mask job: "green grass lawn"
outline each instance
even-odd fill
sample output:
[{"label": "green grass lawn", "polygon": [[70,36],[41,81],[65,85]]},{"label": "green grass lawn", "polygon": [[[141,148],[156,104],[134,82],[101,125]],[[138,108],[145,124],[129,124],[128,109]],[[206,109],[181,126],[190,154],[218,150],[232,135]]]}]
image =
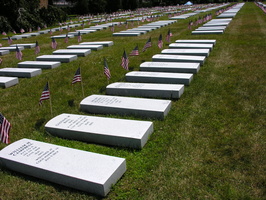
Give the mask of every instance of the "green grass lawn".
[{"label": "green grass lawn", "polygon": [[[19,85],[6,89],[0,89],[0,110],[12,125],[10,137],[11,142],[26,138],[93,152],[126,158],[127,170],[105,199],[159,199],[266,199],[266,126],[266,59],[266,15],[253,3],[246,3],[239,12],[222,35],[192,35],[186,26],[191,19],[181,20],[174,24],[154,31],[138,37],[112,37],[111,30],[105,30],[83,36],[83,42],[89,41],[110,40],[114,41],[115,45],[99,51],[94,51],[88,56],[66,64],[51,70],[43,70],[42,75],[28,79],[19,79]],[[62,113],[85,114],[79,110],[79,103],[83,98],[81,87],[79,83],[72,86],[71,82],[77,68],[81,66],[85,97],[94,94],[105,94],[106,78],[103,74],[103,59],[106,58],[112,75],[110,82],[124,81],[126,72],[120,65],[124,48],[128,54],[138,43],[140,51],[149,37],[152,37],[153,47],[136,57],[130,57],[130,70],[138,70],[141,63],[145,61],[151,61],[152,56],[161,51],[157,46],[158,35],[163,34],[164,40],[169,27],[173,33],[172,42],[178,39],[216,39],[217,43],[207,60],[179,100],[172,102],[172,108],[164,121],[148,119],[154,121],[154,131],[147,143],[142,150],[135,150],[73,141],[55,137],[45,132],[44,125],[51,117],[49,102],[45,100],[43,106],[39,107],[38,102],[45,83],[49,80],[52,100],[53,117]],[[0,199],[100,199],[102,198],[0,168]],[[28,43],[38,41],[41,48],[41,54],[52,54],[50,35],[46,34],[32,38],[14,41],[14,43]],[[3,62],[0,68],[9,67],[16,67],[18,62],[14,53],[2,56]],[[23,53],[23,60],[35,60],[34,49],[25,49]],[[65,44],[63,39],[57,41],[61,49],[69,45],[78,43],[76,37]],[[116,31],[125,30],[124,26],[115,28]],[[130,119],[142,119],[133,117],[122,117]],[[7,41],[2,41],[3,46],[7,46]],[[4,148],[6,144],[0,144],[0,149]],[[120,116],[106,116],[118,118]],[[165,41],[164,48],[168,47]]]}]

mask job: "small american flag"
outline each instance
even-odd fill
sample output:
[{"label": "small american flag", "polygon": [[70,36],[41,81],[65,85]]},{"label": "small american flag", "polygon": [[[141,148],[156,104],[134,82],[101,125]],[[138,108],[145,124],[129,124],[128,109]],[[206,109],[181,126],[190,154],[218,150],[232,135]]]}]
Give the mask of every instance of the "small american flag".
[{"label": "small american flag", "polygon": [[172,34],[169,28],[166,38],[166,40],[169,44],[171,41]]},{"label": "small american flag", "polygon": [[53,37],[52,40],[51,47],[54,49],[58,48],[57,47],[57,43]]},{"label": "small american flag", "polygon": [[13,30],[13,33],[16,34],[16,32],[17,31]]},{"label": "small american flag", "polygon": [[16,57],[18,60],[22,60],[22,56],[24,55],[22,53],[16,44]]},{"label": "small american flag", "polygon": [[82,40],[81,34],[82,33],[78,32],[78,42],[81,42]]},{"label": "small american flag", "polygon": [[110,77],[111,79],[111,74],[109,69],[107,63],[106,59],[104,57],[104,73],[109,81]]},{"label": "small american flag", "polygon": [[20,30],[21,33],[24,33],[25,31],[22,27]]},{"label": "small american flag", "polygon": [[79,67],[76,72],[72,81],[72,85],[73,84],[77,82],[81,82],[81,76],[80,67]]},{"label": "small american flag", "polygon": [[13,42],[13,41],[8,35],[8,43],[10,46]]},{"label": "small american flag", "polygon": [[39,101],[39,105],[42,105],[42,101],[45,100],[46,100],[50,99],[50,95],[49,86],[48,82],[47,82],[44,88]]},{"label": "small american flag", "polygon": [[29,32],[31,33],[32,32],[32,28],[29,28]]},{"label": "small american flag", "polygon": [[38,32],[39,31],[42,29],[38,26],[37,30],[38,28]]},{"label": "small american flag", "polygon": [[6,32],[1,32],[3,33],[1,34],[6,36],[7,35]]},{"label": "small american flag", "polygon": [[0,139],[3,143],[8,144],[9,142],[9,134],[11,126],[11,125],[4,116],[0,113]]},{"label": "small american flag", "polygon": [[51,36],[53,33],[52,29],[51,28],[49,32]]},{"label": "small american flag", "polygon": [[160,34],[158,41],[158,47],[161,48],[163,47],[162,34]]},{"label": "small american flag", "polygon": [[132,51],[129,55],[132,56],[138,56],[139,55],[138,44]]},{"label": "small american flag", "polygon": [[38,43],[38,41],[36,41],[35,50],[35,54],[36,54],[40,53],[40,47]]},{"label": "small american flag", "polygon": [[151,39],[151,37],[150,37],[144,46],[143,51],[142,49],[143,52],[147,50],[146,49],[152,46]]},{"label": "small american flag", "polygon": [[68,34],[66,34],[65,41],[65,43],[68,43]]},{"label": "small american flag", "polygon": [[124,69],[128,70],[129,60],[125,51],[125,49],[122,57],[121,65]]},{"label": "small american flag", "polygon": [[112,24],[110,29],[113,33],[114,31],[114,25]]},{"label": "small american flag", "polygon": [[68,24],[67,29],[69,32],[70,30],[70,26]]}]

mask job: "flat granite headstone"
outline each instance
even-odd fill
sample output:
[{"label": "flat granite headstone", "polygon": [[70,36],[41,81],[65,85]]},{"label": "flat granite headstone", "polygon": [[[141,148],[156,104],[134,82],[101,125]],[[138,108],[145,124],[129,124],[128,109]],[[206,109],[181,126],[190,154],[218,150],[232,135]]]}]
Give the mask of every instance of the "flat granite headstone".
[{"label": "flat granite headstone", "polygon": [[117,82],[111,84],[106,87],[106,94],[110,95],[129,96],[155,98],[177,99],[180,98],[184,91],[184,85],[180,84],[164,84],[144,83],[131,83],[121,82]]},{"label": "flat granite headstone", "polygon": [[0,75],[0,87],[5,88],[7,88],[15,85],[18,84],[19,81],[17,77],[1,77]]},{"label": "flat granite headstone", "polygon": [[141,117],[156,118],[163,119],[168,113],[170,109],[171,105],[171,100],[163,100],[151,99],[141,98],[125,97],[105,95],[91,95],[82,100],[80,104],[80,108],[81,110],[89,113],[104,114],[132,115]]},{"label": "flat granite headstone", "polygon": [[[13,40],[18,40],[23,38],[19,35],[15,35],[11,37],[9,37]],[[8,37],[4,38],[1,39],[3,40],[8,40]]]},{"label": "flat granite headstone", "polygon": [[204,62],[206,57],[204,56],[196,56],[180,55],[173,55],[161,54],[157,54],[152,57],[152,61],[163,62],[183,62],[196,63],[200,63],[202,66]]},{"label": "flat granite headstone", "polygon": [[222,34],[225,32],[222,30],[198,30],[196,31],[192,31],[192,35],[207,34]]},{"label": "flat granite headstone", "polygon": [[[16,47],[1,47],[0,50],[9,50],[11,52],[15,52],[16,51]],[[25,49],[23,48],[25,47],[20,46],[18,46],[18,48],[20,51]]]},{"label": "flat granite headstone", "polygon": [[82,115],[66,114],[62,114],[55,117],[48,122],[45,126],[46,131],[54,135],[64,138],[78,140],[86,142],[98,143],[100,144],[125,147],[140,149],[145,145],[147,141],[149,136],[153,131],[153,123],[149,121],[130,120],[110,118],[91,116]]},{"label": "flat granite headstone", "polygon": [[158,72],[154,72],[136,71],[131,71],[133,72],[129,72],[125,75],[126,77],[126,81],[130,82],[149,83],[157,83],[176,84],[180,84],[189,85],[193,78],[193,74],[183,73],[176,73]]},{"label": "flat granite headstone", "polygon": [[0,151],[0,165],[5,168],[24,174],[72,188],[102,196],[106,196],[112,187],[122,176],[126,170],[126,160],[123,158],[114,157],[90,152],[56,145],[37,141],[28,139],[21,139],[9,145]]},{"label": "flat granite headstone", "polygon": [[37,45],[34,43],[29,43],[27,44],[14,44],[10,45],[10,47],[14,47],[19,46],[17,47],[31,48],[35,47]]},{"label": "flat granite headstone", "polygon": [[131,32],[123,33],[117,32],[119,33],[113,33],[113,36],[120,36],[124,37],[129,36],[139,36],[142,34],[139,32]]},{"label": "flat granite headstone", "polygon": [[26,78],[30,78],[41,74],[42,72],[42,70],[40,69],[21,68],[4,68],[0,69],[0,76],[8,76],[15,77]]},{"label": "flat granite headstone", "polygon": [[108,47],[114,45],[114,42],[112,41],[96,41],[92,42],[85,42],[78,44],[81,45],[101,45],[105,47]]},{"label": "flat granite headstone", "polygon": [[223,31],[228,27],[224,26],[205,26],[207,27],[201,26],[203,27],[200,27],[194,30],[198,31],[202,31],[215,30],[223,30]]},{"label": "flat granite headstone", "polygon": [[209,56],[210,50],[208,49],[165,49],[161,51],[162,54],[177,55],[188,55],[203,56],[207,56],[205,57]]},{"label": "flat granite headstone", "polygon": [[8,50],[0,50],[0,55],[5,55],[10,53],[10,51]]},{"label": "flat granite headstone", "polygon": [[36,60],[39,61],[57,61],[61,62],[66,63],[73,61],[77,59],[77,55],[44,55],[36,57]]},{"label": "flat granite headstone", "polygon": [[[61,35],[51,36],[50,38],[58,39],[62,39],[66,38],[66,35],[67,34],[65,34]],[[67,35],[68,37],[69,38],[74,38],[74,35],[70,34]]]},{"label": "flat granite headstone", "polygon": [[213,44],[206,44],[190,43],[173,43],[169,45],[169,48],[182,49],[186,49],[184,48],[189,49],[210,49],[210,50],[213,48]]},{"label": "flat granite headstone", "polygon": [[216,40],[200,40],[193,39],[189,40],[176,40],[175,43],[188,43],[203,44],[211,44],[215,45],[216,44]]},{"label": "flat granite headstone", "polygon": [[95,50],[95,51],[103,49],[103,45],[71,45],[66,48],[68,49],[88,49]]},{"label": "flat granite headstone", "polygon": [[145,62],[140,65],[140,71],[147,71],[164,72],[183,73],[190,73],[197,74],[200,69],[200,63],[190,63],[172,62]]},{"label": "flat granite headstone", "polygon": [[54,55],[73,55],[82,56],[84,57],[90,54],[91,53],[91,49],[60,49],[53,52]]},{"label": "flat granite headstone", "polygon": [[48,69],[52,69],[57,67],[61,65],[61,62],[57,62],[41,61],[26,61],[18,63],[18,67],[21,68],[35,68]]}]

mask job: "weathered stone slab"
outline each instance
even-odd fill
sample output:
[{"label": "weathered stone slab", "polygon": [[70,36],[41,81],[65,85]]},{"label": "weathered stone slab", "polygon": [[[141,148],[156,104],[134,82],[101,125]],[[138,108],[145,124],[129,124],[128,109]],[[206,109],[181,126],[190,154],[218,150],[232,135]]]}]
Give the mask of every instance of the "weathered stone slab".
[{"label": "weathered stone slab", "polygon": [[90,116],[81,115],[65,114],[61,114],[54,118],[49,121],[45,126],[46,131],[52,134],[60,137],[88,142],[97,143],[107,145],[126,147],[140,149],[145,145],[147,141],[149,136],[153,131],[153,123],[149,121],[127,120],[121,119],[109,118]]},{"label": "weathered stone slab", "polygon": [[60,49],[53,52],[54,55],[73,55],[82,56],[84,57],[90,54],[91,52],[91,50],[89,49]]},{"label": "weathered stone slab", "polygon": [[14,47],[19,46],[17,47],[31,48],[35,47],[37,45],[34,43],[29,43],[27,44],[14,44],[10,45],[10,47]]},{"label": "weathered stone slab", "polygon": [[96,41],[92,42],[84,42],[79,44],[82,45],[101,45],[105,47],[108,47],[114,45],[114,42],[112,41]]},{"label": "weathered stone slab", "polygon": [[182,49],[210,49],[210,51],[213,47],[213,44],[207,44],[191,43],[173,43],[169,45],[169,48]]},{"label": "weathered stone slab", "polygon": [[23,38],[30,38],[32,36],[29,34],[21,34],[20,36]]},{"label": "weathered stone slab", "polygon": [[41,61],[26,61],[18,63],[18,67],[21,68],[35,68],[48,69],[52,69],[57,67],[61,65],[61,62],[57,62]]},{"label": "weathered stone slab", "polygon": [[113,36],[124,36],[122,37],[129,36],[138,36],[142,34],[138,32],[133,32],[123,33],[117,32],[119,33],[113,33]]},{"label": "weathered stone slab", "polygon": [[73,61],[77,59],[77,55],[41,55],[43,56],[39,56],[35,59],[38,61],[56,61],[66,63]]},{"label": "weathered stone slab", "polygon": [[224,30],[228,27],[224,26],[204,26],[197,28],[196,31],[200,31],[205,30],[203,31],[210,30]]},{"label": "weathered stone slab", "polygon": [[0,50],[0,55],[5,55],[10,53],[10,51],[8,50]]},{"label": "weathered stone slab", "polygon": [[[15,52],[16,51],[16,47],[1,47],[0,50],[9,50],[11,52]],[[24,47],[20,46],[18,46],[18,49],[23,50],[24,50]]]},{"label": "weathered stone slab", "polygon": [[204,26],[228,26],[229,24],[229,22],[215,22],[213,23],[208,23],[202,25]]},{"label": "weathered stone slab", "polygon": [[88,49],[95,50],[95,51],[103,49],[103,45],[70,45],[72,46],[68,46],[67,49]]},{"label": "weathered stone slab", "polygon": [[38,32],[35,32],[31,33],[27,33],[32,36],[37,36],[41,34]]},{"label": "weathered stone slab", "polygon": [[154,98],[176,99],[180,98],[184,91],[184,85],[180,84],[164,84],[144,83],[131,83],[121,82],[117,82],[111,84],[106,87],[106,94],[111,95],[128,96],[132,96]]},{"label": "weathered stone slab", "polygon": [[61,146],[37,141],[28,139],[21,139],[9,145],[0,151],[0,164],[7,169],[55,183],[79,190],[102,196],[106,196],[112,187],[122,176],[126,170],[126,163],[125,159],[116,157],[99,154],[81,150]]},{"label": "weathered stone slab", "polygon": [[[15,36],[9,37],[13,40],[17,40],[22,39],[22,36],[18,35],[13,35]],[[8,37],[4,38],[1,39],[3,40],[8,40]]]},{"label": "weathered stone slab", "polygon": [[5,88],[7,88],[15,85],[18,84],[19,81],[17,77],[0,77],[0,87]]},{"label": "weathered stone slab", "polygon": [[174,73],[158,72],[154,72],[136,71],[131,71],[133,72],[129,72],[125,75],[126,77],[126,81],[131,82],[150,83],[157,83],[176,84],[180,84],[189,85],[193,78],[193,74],[183,73]]},{"label": "weathered stone slab", "polygon": [[190,73],[197,74],[200,69],[200,63],[190,63],[172,62],[145,62],[140,65],[140,71],[151,71],[164,72],[183,73]]},{"label": "weathered stone slab", "polygon": [[[78,36],[79,35],[79,32],[68,32],[68,35]],[[82,32],[80,32],[80,35],[84,35],[90,33],[90,31],[85,31],[87,32],[84,31]]]},{"label": "weathered stone slab", "polygon": [[147,33],[147,31],[133,30],[128,30],[124,31],[120,31],[119,33],[132,33],[130,32],[140,33],[142,35]]},{"label": "weathered stone slab", "polygon": [[[58,39],[62,39],[66,38],[66,35],[67,34],[63,34],[61,35],[51,36],[50,38]],[[67,35],[68,37],[69,38],[74,38],[74,35],[70,34]]]},{"label": "weathered stone slab", "polygon": [[87,97],[81,101],[80,106],[81,110],[89,113],[104,114],[130,115],[143,117],[154,118],[164,119],[164,118],[168,113],[170,109],[171,105],[171,100],[164,100],[150,99],[142,98],[124,97],[105,95],[92,95]]},{"label": "weathered stone slab", "polygon": [[196,63],[200,63],[202,66],[204,62],[206,57],[204,56],[195,56],[179,55],[173,55],[161,54],[157,54],[152,57],[152,61],[161,62],[183,62]]},{"label": "weathered stone slab", "polygon": [[8,76],[15,77],[26,78],[30,78],[41,74],[42,72],[42,70],[40,69],[21,68],[4,68],[0,69],[0,76]]},{"label": "weathered stone slab", "polygon": [[197,30],[199,31],[192,31],[192,35],[207,34],[222,34],[225,32],[222,30],[199,30],[201,31]]},{"label": "weathered stone slab", "polygon": [[211,49],[165,49],[161,51],[162,54],[177,55],[190,55],[203,56],[207,56],[205,57],[209,56],[210,50]]},{"label": "weathered stone slab", "polygon": [[51,30],[42,30],[37,33],[43,34],[46,34]]}]

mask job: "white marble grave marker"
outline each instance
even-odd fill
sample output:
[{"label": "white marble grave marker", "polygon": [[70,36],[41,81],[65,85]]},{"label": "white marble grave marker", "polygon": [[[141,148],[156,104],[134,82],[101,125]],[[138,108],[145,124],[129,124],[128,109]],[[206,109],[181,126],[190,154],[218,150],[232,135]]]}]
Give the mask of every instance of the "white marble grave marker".
[{"label": "white marble grave marker", "polygon": [[1,77],[0,75],[0,87],[5,88],[7,88],[15,85],[18,84],[19,81],[17,77]]},{"label": "white marble grave marker", "polygon": [[15,77],[26,78],[30,78],[41,74],[42,72],[42,70],[40,69],[22,68],[4,68],[0,69],[0,76],[8,76]]}]

